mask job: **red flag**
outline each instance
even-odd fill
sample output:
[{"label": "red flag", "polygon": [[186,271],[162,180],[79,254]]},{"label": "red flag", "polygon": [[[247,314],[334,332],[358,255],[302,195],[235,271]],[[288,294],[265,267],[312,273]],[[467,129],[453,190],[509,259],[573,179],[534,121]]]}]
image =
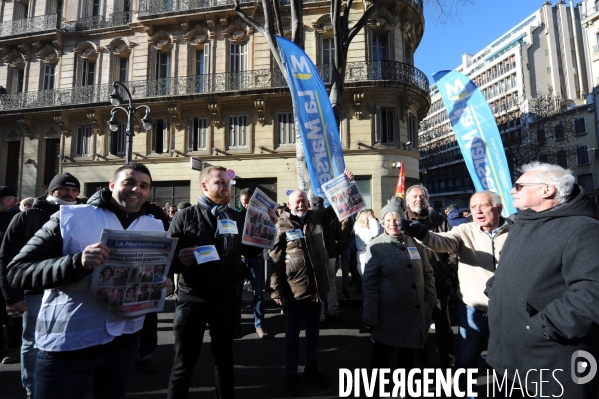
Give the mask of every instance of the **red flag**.
[{"label": "red flag", "polygon": [[404,165],[403,161],[399,163],[401,164],[400,171],[398,178],[398,181],[396,186],[395,195],[400,197],[401,199],[405,198],[405,174]]}]

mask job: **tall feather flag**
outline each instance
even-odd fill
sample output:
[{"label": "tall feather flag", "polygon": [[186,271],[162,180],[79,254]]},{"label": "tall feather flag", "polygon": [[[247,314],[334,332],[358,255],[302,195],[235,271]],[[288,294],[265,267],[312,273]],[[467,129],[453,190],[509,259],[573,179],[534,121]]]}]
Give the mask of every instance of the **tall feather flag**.
[{"label": "tall feather flag", "polygon": [[397,196],[401,198],[405,198],[405,176],[404,161],[400,162],[400,170],[397,183],[395,192],[395,196]]}]

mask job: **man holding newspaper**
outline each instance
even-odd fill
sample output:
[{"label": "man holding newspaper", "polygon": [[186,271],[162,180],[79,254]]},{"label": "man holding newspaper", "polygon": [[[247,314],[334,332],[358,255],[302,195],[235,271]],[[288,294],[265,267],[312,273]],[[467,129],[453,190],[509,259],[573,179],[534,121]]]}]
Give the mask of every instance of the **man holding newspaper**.
[{"label": "man holding newspaper", "polygon": [[[140,331],[144,321],[144,316],[125,318],[113,311],[99,295],[90,289],[94,270],[107,262],[110,255],[109,246],[99,242],[103,229],[164,232],[167,225],[161,219],[162,210],[146,202],[152,182],[149,170],[143,164],[131,163],[117,169],[109,185],[111,191],[103,191],[90,205],[64,206],[35,235],[8,266],[8,278],[13,286],[23,289],[45,288],[36,334],[36,345],[40,350],[34,379],[36,396],[47,398],[63,397],[66,391],[72,397],[83,398],[91,374],[99,383],[93,386],[94,398],[123,398],[138,348]],[[171,280],[166,280],[165,287],[172,288]]]}]

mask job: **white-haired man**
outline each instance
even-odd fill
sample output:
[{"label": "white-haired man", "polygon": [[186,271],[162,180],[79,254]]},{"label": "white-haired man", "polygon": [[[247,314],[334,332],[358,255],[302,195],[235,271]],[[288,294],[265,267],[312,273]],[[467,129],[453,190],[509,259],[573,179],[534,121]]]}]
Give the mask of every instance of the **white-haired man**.
[{"label": "white-haired man", "polygon": [[[470,200],[470,207],[473,217],[473,222],[458,225],[448,232],[436,233],[428,230],[426,226],[415,221],[401,219],[401,230],[406,234],[417,238],[428,248],[434,251],[457,253],[459,264],[458,273],[459,287],[457,294],[460,301],[458,305],[458,320],[459,330],[455,368],[476,368],[481,353],[486,347],[489,335],[488,318],[488,299],[484,294],[486,282],[494,275],[502,248],[511,225],[501,215],[502,209],[501,196],[488,190],[473,194]],[[460,379],[461,389],[465,389],[465,379]]]},{"label": "white-haired man", "polygon": [[596,374],[599,354],[599,257],[597,207],[577,184],[571,171],[555,165],[533,162],[522,167],[523,173],[515,183],[511,191],[514,206],[519,209],[517,223],[513,225],[503,247],[501,261],[493,279],[489,284],[489,319],[490,335],[487,361],[501,377],[507,374],[508,379],[515,380],[518,376],[530,394],[539,397],[561,397],[571,399],[597,398],[599,390],[599,378]]}]

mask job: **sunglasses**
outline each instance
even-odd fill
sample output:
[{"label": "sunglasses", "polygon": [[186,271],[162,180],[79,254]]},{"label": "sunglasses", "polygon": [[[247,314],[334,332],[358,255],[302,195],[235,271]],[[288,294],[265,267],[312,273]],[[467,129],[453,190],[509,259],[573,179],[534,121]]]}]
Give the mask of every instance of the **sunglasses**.
[{"label": "sunglasses", "polygon": [[517,191],[519,191],[525,186],[540,185],[544,185],[547,183],[519,183],[517,182],[513,184],[513,188]]}]

